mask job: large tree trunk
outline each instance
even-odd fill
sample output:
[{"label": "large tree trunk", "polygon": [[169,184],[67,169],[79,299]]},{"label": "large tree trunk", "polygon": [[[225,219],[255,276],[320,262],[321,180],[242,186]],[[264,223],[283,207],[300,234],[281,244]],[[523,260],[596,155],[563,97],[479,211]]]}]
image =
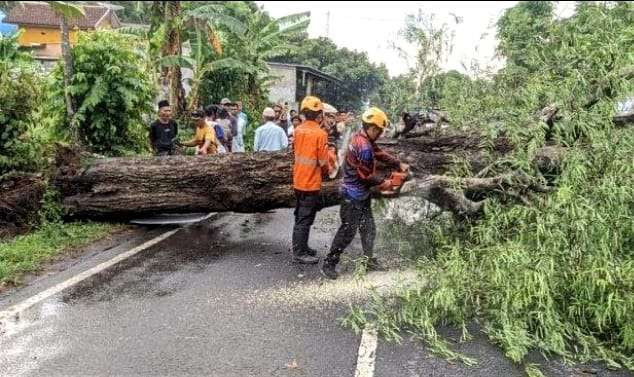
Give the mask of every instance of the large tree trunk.
[{"label": "large tree trunk", "polygon": [[[292,188],[292,154],[287,152],[272,153],[233,154],[204,157],[173,156],[169,157],[125,158],[97,159],[87,167],[80,168],[76,161],[60,163],[64,168],[55,180],[64,198],[64,205],[71,216],[94,218],[127,218],[133,216],[165,212],[232,211],[241,212],[259,212],[294,205],[294,194]],[[480,149],[480,139],[457,136],[434,139],[401,140],[397,143],[387,143],[382,146],[411,165],[413,176],[420,178],[434,174],[443,174],[453,167],[458,153],[471,163],[474,171],[479,171],[490,163],[489,158]],[[322,191],[325,205],[336,205],[339,200],[338,190],[340,179],[325,182]],[[504,154],[511,150],[507,140],[499,138],[494,144],[495,155]],[[383,175],[388,176],[390,171],[383,171]]]}]

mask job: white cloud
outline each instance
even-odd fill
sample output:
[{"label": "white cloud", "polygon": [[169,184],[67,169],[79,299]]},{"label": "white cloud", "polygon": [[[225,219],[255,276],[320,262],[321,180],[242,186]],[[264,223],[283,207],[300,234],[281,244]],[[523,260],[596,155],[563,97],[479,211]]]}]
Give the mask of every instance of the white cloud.
[{"label": "white cloud", "polygon": [[[443,68],[464,71],[460,63],[470,66],[472,58],[485,65],[494,63],[495,32],[494,23],[506,8],[513,6],[515,2],[402,2],[397,1],[380,3],[370,2],[334,2],[330,1],[316,2],[291,2],[287,1],[277,2],[257,1],[275,18],[296,12],[311,11],[311,24],[308,31],[311,37],[328,36],[339,46],[367,52],[372,62],[385,63],[392,75],[407,72],[408,65],[390,46],[391,42],[399,41],[398,32],[403,27],[407,14],[416,14],[420,8],[427,14],[434,14],[438,22],[446,22],[454,28],[456,33],[453,52]],[[452,13],[464,20],[456,26]]]},{"label": "white cloud", "polygon": [[[495,59],[495,23],[506,9],[515,5],[516,1],[499,2],[495,1],[468,2],[464,1],[446,2],[435,1],[427,2],[405,2],[401,1],[377,2],[322,1],[318,2],[296,1],[257,1],[258,5],[262,5],[274,18],[297,12],[311,11],[311,24],[308,31],[311,37],[328,36],[339,46],[367,52],[371,61],[385,64],[393,76],[407,71],[409,65],[390,47],[390,43],[398,40],[398,31],[403,27],[407,14],[416,14],[420,8],[427,14],[435,14],[435,18],[440,22],[445,22],[455,30],[454,49],[444,65],[444,69],[454,69],[465,72],[462,65],[470,66],[473,59],[483,66],[499,67],[502,63]],[[557,12],[559,16],[570,14],[574,8],[574,2],[559,2]],[[463,22],[457,26],[452,15],[462,18]]]}]

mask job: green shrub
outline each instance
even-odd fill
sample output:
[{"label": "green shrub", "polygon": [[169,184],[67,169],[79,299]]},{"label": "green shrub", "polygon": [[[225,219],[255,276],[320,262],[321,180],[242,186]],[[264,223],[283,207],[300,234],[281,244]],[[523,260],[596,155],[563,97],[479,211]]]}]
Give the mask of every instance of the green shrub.
[{"label": "green shrub", "polygon": [[36,69],[30,55],[22,53],[18,50],[17,36],[11,37],[0,37],[0,175],[14,169],[23,170],[36,170],[41,164],[41,144],[36,140],[37,136],[28,132],[35,122],[34,115],[37,109],[41,92]]},{"label": "green shrub", "polygon": [[[631,127],[616,128],[612,121],[616,103],[634,93],[634,80],[627,74],[634,66],[634,5],[630,2],[604,3],[579,3],[575,16],[562,20],[551,19],[547,7],[531,2],[522,2],[507,12],[499,26],[503,52],[508,64],[490,81],[479,83],[474,80],[461,90],[444,94],[441,102],[452,118],[493,136],[501,130],[512,139],[516,147],[503,166],[494,166],[487,174],[493,175],[519,169],[539,177],[531,163],[535,151],[548,142],[566,146],[566,157],[552,193],[533,198],[531,205],[514,205],[489,199],[482,219],[464,225],[464,230],[438,233],[437,259],[421,264],[421,275],[430,279],[399,294],[393,307],[384,308],[377,318],[389,317],[382,329],[385,334],[394,336],[394,324],[414,331],[431,344],[433,350],[452,358],[459,357],[436,332],[436,325],[451,324],[464,329],[475,318],[491,339],[502,348],[511,360],[521,363],[531,349],[580,361],[600,360],[612,367],[634,368],[634,134]],[[551,131],[536,121],[536,113],[549,103],[557,103],[560,117]],[[527,11],[534,22],[535,36],[526,31]],[[527,364],[527,373],[537,374],[536,365]],[[353,319],[367,318],[354,313]],[[504,40],[521,36],[523,40]],[[535,17],[548,18],[536,22]]]},{"label": "green shrub", "polygon": [[[151,73],[146,71],[143,58],[135,48],[134,38],[111,31],[97,31],[99,32],[80,33],[78,42],[73,48],[74,76],[69,89],[77,105],[77,111],[74,122],[78,128],[82,144],[97,152],[112,155],[126,154],[128,150],[140,152],[147,149],[147,126],[142,115],[153,112],[156,89]],[[60,63],[54,71],[51,92],[51,113],[55,118],[59,128],[64,132],[68,131],[63,91],[63,71]]]}]

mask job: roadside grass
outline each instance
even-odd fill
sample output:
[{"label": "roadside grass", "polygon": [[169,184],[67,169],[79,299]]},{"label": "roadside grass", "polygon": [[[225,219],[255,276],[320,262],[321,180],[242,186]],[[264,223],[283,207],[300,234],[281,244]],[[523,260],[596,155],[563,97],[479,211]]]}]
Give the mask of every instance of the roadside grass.
[{"label": "roadside grass", "polygon": [[18,284],[22,276],[27,273],[37,271],[45,263],[64,253],[82,246],[122,229],[122,225],[90,222],[73,222],[71,223],[49,223],[28,234],[19,236],[6,241],[0,242],[0,289],[4,286],[10,284]]}]

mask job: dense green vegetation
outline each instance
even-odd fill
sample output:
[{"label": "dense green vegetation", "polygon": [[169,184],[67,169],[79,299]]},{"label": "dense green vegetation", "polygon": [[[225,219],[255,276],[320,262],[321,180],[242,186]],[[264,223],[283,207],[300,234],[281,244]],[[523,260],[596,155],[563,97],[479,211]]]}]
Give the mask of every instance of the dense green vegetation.
[{"label": "dense green vegetation", "polygon": [[[397,329],[406,328],[418,333],[441,355],[472,361],[453,352],[448,342],[437,334],[436,326],[449,323],[462,329],[467,337],[466,325],[476,318],[493,342],[499,345],[513,362],[521,362],[532,349],[574,360],[600,360],[611,366],[634,370],[634,183],[634,133],[630,127],[616,127],[612,122],[617,102],[634,94],[634,7],[632,3],[578,3],[575,16],[560,20],[554,19],[552,3],[522,2],[508,10],[498,22],[499,51],[507,60],[506,66],[489,80],[480,79],[466,80],[448,75],[433,100],[447,111],[455,126],[492,136],[507,135],[517,146],[512,156],[491,166],[485,177],[519,169],[538,181],[545,180],[531,163],[537,149],[545,145],[557,145],[566,149],[565,160],[553,182],[556,191],[546,195],[533,196],[528,206],[489,199],[483,218],[466,223],[435,222],[416,225],[432,230],[429,244],[420,253],[429,256],[429,248],[433,249],[434,258],[421,257],[421,284],[401,291],[390,305],[380,301],[367,313],[355,312],[351,319],[374,318],[385,336],[397,337]],[[560,109],[559,118],[552,128],[537,119],[536,112],[552,103]],[[538,366],[526,364],[527,374],[540,375]]]},{"label": "dense green vegetation", "polygon": [[10,283],[18,283],[24,274],[36,271],[46,262],[52,260],[63,252],[80,247],[113,232],[120,228],[120,226],[106,223],[83,223],[79,222],[63,224],[55,222],[44,225],[37,230],[29,234],[16,237],[10,240],[0,242],[0,288],[4,285]]},{"label": "dense green vegetation", "polygon": [[[162,88],[179,113],[227,97],[244,101],[253,129],[265,104],[270,75],[264,62],[271,60],[311,65],[345,81],[335,106],[358,111],[366,99],[385,108],[394,120],[401,111],[436,107],[446,111],[456,130],[488,137],[507,136],[516,147],[510,157],[492,163],[482,177],[520,170],[534,182],[550,182],[555,191],[537,195],[523,191],[528,203],[488,199],[483,217],[467,221],[441,216],[406,229],[403,234],[417,235],[413,248],[420,267],[420,283],[388,299],[381,299],[366,311],[355,310],[348,323],[359,327],[364,321],[375,321],[383,335],[396,338],[402,328],[416,332],[441,355],[473,361],[456,353],[436,331],[437,325],[450,324],[463,329],[474,319],[511,360],[522,364],[530,349],[581,361],[600,360],[609,365],[634,369],[634,149],[634,134],[631,127],[616,127],[611,120],[618,102],[634,95],[634,5],[630,2],[578,3],[573,17],[555,19],[552,2],[521,2],[506,11],[497,24],[500,54],[507,64],[497,73],[442,71],[440,62],[449,49],[451,34],[445,26],[437,27],[422,14],[406,17],[402,38],[419,48],[412,71],[391,79],[384,67],[370,62],[366,54],[339,48],[331,40],[307,38],[308,13],[274,19],[251,2],[121,2],[127,21],[147,23],[149,28],[127,28],[84,35],[72,51],[74,75],[68,88],[78,110],[70,122],[66,114],[61,65],[47,82],[30,57],[18,50],[15,38],[0,38],[0,175],[12,170],[44,171],[55,143],[79,142],[85,149],[109,155],[143,152],[147,147],[144,125],[155,115],[151,104]],[[108,229],[94,224],[63,226],[49,220],[37,233],[0,244],[0,282],[11,280],[64,247],[83,242]],[[553,176],[544,177],[532,163],[536,152],[547,144],[565,149],[565,160]],[[192,93],[186,99],[179,80],[181,67],[193,70]],[[556,106],[560,113],[551,127],[536,116],[545,106]],[[539,366],[526,364],[527,374],[539,375]],[[79,140],[71,140],[73,126],[79,131]]]}]

